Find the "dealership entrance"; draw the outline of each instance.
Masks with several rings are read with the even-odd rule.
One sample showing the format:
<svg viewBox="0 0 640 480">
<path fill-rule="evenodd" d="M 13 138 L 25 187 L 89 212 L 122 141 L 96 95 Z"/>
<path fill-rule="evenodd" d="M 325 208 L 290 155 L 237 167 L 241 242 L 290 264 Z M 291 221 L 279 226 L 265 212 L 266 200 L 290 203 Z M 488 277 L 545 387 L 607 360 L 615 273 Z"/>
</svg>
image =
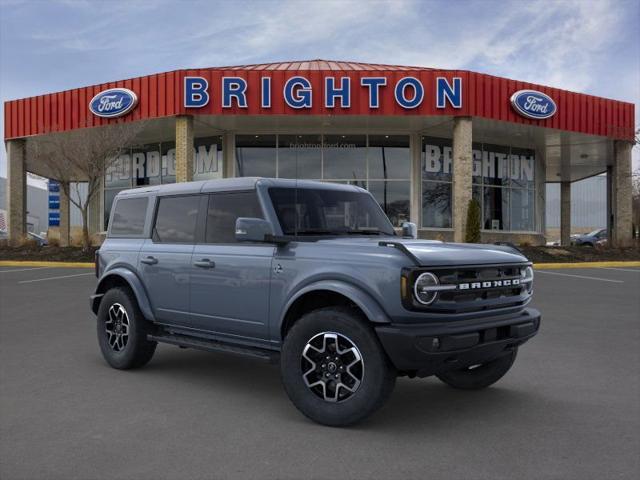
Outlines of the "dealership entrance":
<svg viewBox="0 0 640 480">
<path fill-rule="evenodd" d="M 476 199 L 482 208 L 482 240 L 538 244 L 545 242 L 545 182 L 559 182 L 562 186 L 562 238 L 568 243 L 571 182 L 606 172 L 609 176 L 609 217 L 613 241 L 622 244 L 631 240 L 631 146 L 634 118 L 633 105 L 469 72 L 335 62 L 317 61 L 173 72 L 11 102 L 4 106 L 10 121 L 5 123 L 9 162 L 12 239 L 19 238 L 22 231 L 20 190 L 27 170 L 49 178 L 51 173 L 25 156 L 25 143 L 42 141 L 49 135 L 60 135 L 85 125 L 99 129 L 113 122 L 144 122 L 136 141 L 111 162 L 92 210 L 92 228 L 104 231 L 114 196 L 123 189 L 183 181 L 244 176 L 294 178 L 353 184 L 369 189 L 396 227 L 409 220 L 418 225 L 420 237 L 462 242 L 469 200 Z M 61 209 L 60 224 L 66 228 Z"/>
</svg>

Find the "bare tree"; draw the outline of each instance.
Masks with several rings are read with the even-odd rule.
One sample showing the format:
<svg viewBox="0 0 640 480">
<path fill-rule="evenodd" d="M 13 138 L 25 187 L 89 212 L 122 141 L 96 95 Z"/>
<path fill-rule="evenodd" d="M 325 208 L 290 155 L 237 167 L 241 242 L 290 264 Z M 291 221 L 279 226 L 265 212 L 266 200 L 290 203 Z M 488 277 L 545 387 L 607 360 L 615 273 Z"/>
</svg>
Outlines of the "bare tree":
<svg viewBox="0 0 640 480">
<path fill-rule="evenodd" d="M 60 182 L 64 193 L 72 204 L 80 210 L 82 217 L 82 242 L 84 250 L 88 250 L 91 245 L 88 227 L 88 213 L 91 202 L 99 193 L 102 179 L 121 153 L 134 143 L 143 126 L 136 123 L 116 124 L 99 127 L 83 129 L 70 132 L 51 134 L 45 137 L 30 139 L 27 143 L 27 157 L 47 168 L 52 178 Z M 87 196 L 82 199 L 77 182 L 87 182 Z M 75 185 L 75 195 L 71 194 L 71 184 Z"/>
</svg>

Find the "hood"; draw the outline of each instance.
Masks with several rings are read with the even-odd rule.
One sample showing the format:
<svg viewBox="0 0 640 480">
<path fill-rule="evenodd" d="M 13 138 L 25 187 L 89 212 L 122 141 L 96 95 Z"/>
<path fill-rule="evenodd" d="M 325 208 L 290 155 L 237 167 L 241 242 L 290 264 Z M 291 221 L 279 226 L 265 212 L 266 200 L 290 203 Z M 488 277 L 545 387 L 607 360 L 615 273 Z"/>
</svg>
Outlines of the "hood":
<svg viewBox="0 0 640 480">
<path fill-rule="evenodd" d="M 402 244 L 419 262 L 421 266 L 440 266 L 502 264 L 527 262 L 529 260 L 514 248 L 508 246 L 485 244 L 444 243 L 439 241 L 408 239 L 400 237 L 382 237 L 350 238 L 340 237 L 332 239 L 322 240 L 321 242 L 329 242 L 353 246 L 355 245 L 380 249 L 394 247 L 378 245 L 381 241 L 385 241 Z"/>
<path fill-rule="evenodd" d="M 420 262 L 421 266 L 468 265 L 518 263 L 529 261 L 519 252 L 515 248 L 499 245 L 483 244 L 437 243 L 421 240 L 409 240 L 404 239 L 400 241 Z"/>
</svg>

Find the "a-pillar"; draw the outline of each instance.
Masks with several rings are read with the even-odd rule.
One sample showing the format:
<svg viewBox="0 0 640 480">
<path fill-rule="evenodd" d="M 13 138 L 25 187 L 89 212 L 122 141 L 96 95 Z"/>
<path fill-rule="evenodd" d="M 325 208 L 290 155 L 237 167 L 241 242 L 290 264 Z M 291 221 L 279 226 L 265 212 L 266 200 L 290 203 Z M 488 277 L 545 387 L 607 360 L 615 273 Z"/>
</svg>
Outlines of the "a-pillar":
<svg viewBox="0 0 640 480">
<path fill-rule="evenodd" d="M 611 191 L 610 211 L 611 225 L 611 230 L 609 233 L 611 245 L 619 247 L 630 246 L 632 239 L 632 142 L 616 141 L 615 146 L 615 162 L 613 166 L 609 171 L 612 176 L 610 183 Z"/>
<path fill-rule="evenodd" d="M 176 162 L 176 182 L 187 182 L 193 180 L 194 162 L 194 137 L 193 116 L 184 115 L 176 117 L 175 126 Z"/>
<path fill-rule="evenodd" d="M 452 154 L 453 172 L 453 193 L 452 191 L 454 242 L 463 242 L 465 237 L 468 207 L 472 196 L 472 175 L 473 171 L 472 148 L 472 121 L 470 117 L 456 117 L 454 120 L 453 135 L 453 150 Z"/>
<path fill-rule="evenodd" d="M 60 206 L 59 235 L 60 246 L 65 247 L 70 246 L 70 212 L 69 187 L 69 183 L 64 184 L 60 181 Z"/>
<path fill-rule="evenodd" d="M 27 233 L 26 220 L 26 203 L 27 199 L 25 153 L 26 145 L 23 139 L 6 141 L 7 153 L 7 189 L 8 231 L 10 244 L 15 245 L 20 244 L 24 239 Z"/>
<path fill-rule="evenodd" d="M 571 181 L 562 181 L 560 185 L 560 242 L 562 246 L 570 246 L 571 224 Z"/>
</svg>

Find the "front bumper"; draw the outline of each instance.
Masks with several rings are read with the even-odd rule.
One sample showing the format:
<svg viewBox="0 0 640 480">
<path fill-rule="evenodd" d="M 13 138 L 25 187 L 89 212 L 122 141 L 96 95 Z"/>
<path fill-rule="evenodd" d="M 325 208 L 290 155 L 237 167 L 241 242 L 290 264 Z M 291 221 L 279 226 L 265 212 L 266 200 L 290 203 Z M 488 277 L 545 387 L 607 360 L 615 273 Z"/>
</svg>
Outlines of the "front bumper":
<svg viewBox="0 0 640 480">
<path fill-rule="evenodd" d="M 389 324 L 376 327 L 376 332 L 387 354 L 398 371 L 423 377 L 446 371 L 462 368 L 491 360 L 511 351 L 528 340 L 538 332 L 541 316 L 537 309 L 527 308 L 518 313 L 457 322 L 442 322 L 416 325 L 402 324 Z"/>
</svg>

